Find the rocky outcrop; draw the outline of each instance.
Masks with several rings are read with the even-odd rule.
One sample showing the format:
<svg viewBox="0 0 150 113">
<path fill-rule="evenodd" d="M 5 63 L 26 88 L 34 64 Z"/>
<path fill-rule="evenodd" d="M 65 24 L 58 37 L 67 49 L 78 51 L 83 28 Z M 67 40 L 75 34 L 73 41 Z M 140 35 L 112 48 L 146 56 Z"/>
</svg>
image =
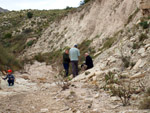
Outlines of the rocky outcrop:
<svg viewBox="0 0 150 113">
<path fill-rule="evenodd" d="M 8 12 L 8 10 L 6 9 L 4 9 L 0 7 L 0 12 Z"/>
<path fill-rule="evenodd" d="M 148 0 L 141 0 L 140 5 L 140 9 L 142 9 L 143 16 L 144 15 L 148 15 L 149 17 L 150 13 L 150 1 Z"/>
</svg>

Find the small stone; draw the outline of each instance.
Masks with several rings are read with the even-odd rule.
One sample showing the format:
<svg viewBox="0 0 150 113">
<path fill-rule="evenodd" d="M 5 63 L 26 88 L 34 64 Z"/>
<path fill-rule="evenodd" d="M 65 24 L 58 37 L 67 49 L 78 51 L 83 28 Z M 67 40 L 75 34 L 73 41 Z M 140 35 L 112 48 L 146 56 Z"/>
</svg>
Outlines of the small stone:
<svg viewBox="0 0 150 113">
<path fill-rule="evenodd" d="M 142 53 L 141 55 L 142 57 L 146 57 L 148 55 L 146 53 Z"/>
<path fill-rule="evenodd" d="M 35 109 L 35 107 L 33 106 L 30 108 Z"/>
<path fill-rule="evenodd" d="M 86 94 L 85 93 L 81 93 L 81 96 L 85 96 Z"/>
<path fill-rule="evenodd" d="M 116 97 L 112 97 L 110 98 L 114 101 L 120 101 L 120 99 Z"/>
<path fill-rule="evenodd" d="M 69 110 L 69 107 L 67 107 L 63 109 L 62 108 L 61 112 Z"/>
<path fill-rule="evenodd" d="M 116 60 L 116 58 L 112 56 L 110 56 L 107 60 L 111 63 L 115 62 Z"/>
<path fill-rule="evenodd" d="M 137 73 L 129 78 L 132 79 L 141 78 L 145 76 L 146 75 L 140 72 L 138 73 Z"/>
<path fill-rule="evenodd" d="M 115 80 L 118 80 L 119 78 L 118 74 L 115 74 L 114 77 Z"/>
<path fill-rule="evenodd" d="M 93 109 L 93 112 L 98 112 L 98 109 Z"/>
<path fill-rule="evenodd" d="M 142 49 L 139 49 L 138 53 L 141 54 L 145 53 L 145 48 L 140 48 Z"/>
<path fill-rule="evenodd" d="M 141 69 L 146 63 L 146 61 L 143 61 L 139 66 Z"/>
<path fill-rule="evenodd" d="M 87 104 L 92 104 L 93 100 L 92 98 L 86 98 L 84 102 Z"/>
<path fill-rule="evenodd" d="M 94 98 L 98 98 L 100 94 L 98 92 L 94 97 Z"/>
<path fill-rule="evenodd" d="M 133 68 L 134 70 L 138 69 L 139 65 L 143 62 L 141 61 L 143 60 L 139 59 Z"/>
<path fill-rule="evenodd" d="M 94 76 L 93 79 L 93 81 L 96 81 L 97 80 L 97 76 Z"/>
<path fill-rule="evenodd" d="M 75 113 L 81 113 L 79 110 Z"/>
<path fill-rule="evenodd" d="M 46 108 L 44 108 L 40 110 L 41 113 L 45 113 L 50 111 Z"/>
<path fill-rule="evenodd" d="M 145 45 L 146 50 L 149 46 L 150 48 L 150 44 L 146 44 L 148 45 Z"/>
</svg>

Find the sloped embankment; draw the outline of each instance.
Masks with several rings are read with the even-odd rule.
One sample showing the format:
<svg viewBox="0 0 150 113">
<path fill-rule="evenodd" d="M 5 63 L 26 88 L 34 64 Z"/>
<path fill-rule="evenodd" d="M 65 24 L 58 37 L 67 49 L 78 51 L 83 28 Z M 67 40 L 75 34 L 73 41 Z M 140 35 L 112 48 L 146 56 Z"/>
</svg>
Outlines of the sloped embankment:
<svg viewBox="0 0 150 113">
<path fill-rule="evenodd" d="M 103 44 L 106 39 L 112 36 L 116 33 L 121 30 L 125 27 L 125 25 L 131 24 L 132 25 L 138 21 L 141 16 L 141 13 L 139 9 L 139 4 L 140 0 L 131 0 L 133 1 L 123 0 L 120 1 L 116 0 L 112 0 L 111 2 L 108 0 L 93 0 L 95 1 L 91 1 L 85 5 L 78 8 L 77 9 L 77 10 L 72 12 L 68 14 L 62 19 L 58 22 L 51 23 L 49 27 L 38 40 L 37 43 L 27 50 L 24 55 L 29 56 L 34 56 L 34 54 L 42 52 L 42 53 L 49 52 L 55 49 L 59 49 L 63 48 L 67 46 L 72 47 L 75 43 L 79 44 L 83 42 L 85 40 L 90 40 L 94 39 L 92 44 L 94 47 L 96 51 L 97 51 L 99 47 Z"/>
</svg>

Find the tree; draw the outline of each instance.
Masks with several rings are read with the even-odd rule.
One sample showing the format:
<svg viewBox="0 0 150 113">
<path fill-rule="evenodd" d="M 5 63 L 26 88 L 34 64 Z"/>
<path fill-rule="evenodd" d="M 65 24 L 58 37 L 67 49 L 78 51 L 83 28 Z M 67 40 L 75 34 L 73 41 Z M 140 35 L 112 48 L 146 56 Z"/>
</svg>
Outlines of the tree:
<svg viewBox="0 0 150 113">
<path fill-rule="evenodd" d="M 27 16 L 28 18 L 32 18 L 33 17 L 33 13 L 29 12 L 28 11 Z"/>
<path fill-rule="evenodd" d="M 83 5 L 90 1 L 91 0 L 82 0 L 81 2 L 80 0 L 80 5 Z"/>
</svg>

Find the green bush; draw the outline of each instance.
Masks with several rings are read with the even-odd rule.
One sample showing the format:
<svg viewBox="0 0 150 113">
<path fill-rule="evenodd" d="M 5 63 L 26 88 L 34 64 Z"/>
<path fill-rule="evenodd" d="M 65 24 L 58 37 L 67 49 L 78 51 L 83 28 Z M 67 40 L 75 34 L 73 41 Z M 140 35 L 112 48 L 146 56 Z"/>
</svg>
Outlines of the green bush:
<svg viewBox="0 0 150 113">
<path fill-rule="evenodd" d="M 132 89 L 130 85 L 127 87 L 123 86 L 125 85 L 121 85 L 118 87 L 110 87 L 110 90 L 113 95 L 114 96 L 115 96 L 119 97 L 124 107 L 125 106 L 130 105 L 130 99 L 133 93 L 132 94 Z"/>
<path fill-rule="evenodd" d="M 27 44 L 28 47 L 33 45 L 34 44 L 34 40 L 30 40 Z"/>
<path fill-rule="evenodd" d="M 39 62 L 46 62 L 48 64 L 54 63 L 55 62 L 60 64 L 60 63 L 62 59 L 61 60 L 62 54 L 62 50 L 61 49 L 59 50 L 50 52 L 42 54 L 40 53 L 34 56 L 33 60 L 37 60 Z"/>
<path fill-rule="evenodd" d="M 27 12 L 27 16 L 29 19 L 33 17 L 33 13 L 29 12 Z"/>
<path fill-rule="evenodd" d="M 27 28 L 23 30 L 23 33 L 28 34 L 32 32 L 33 30 L 31 28 Z"/>
<path fill-rule="evenodd" d="M 108 39 L 104 42 L 103 47 L 103 49 L 108 49 L 112 46 L 115 41 L 115 37 L 114 39 L 113 37 Z"/>
<path fill-rule="evenodd" d="M 89 2 L 91 0 L 82 0 L 81 2 L 80 0 L 80 5 L 83 5 Z"/>
<path fill-rule="evenodd" d="M 105 78 L 106 84 L 118 83 L 118 81 L 119 80 L 115 79 L 115 74 L 111 72 L 107 72 L 109 73 L 105 75 Z"/>
<path fill-rule="evenodd" d="M 72 7 L 67 6 L 65 9 L 67 10 L 72 9 Z"/>
<path fill-rule="evenodd" d="M 10 54 L 8 50 L 4 49 L 0 44 L 0 54 L 1 52 L 0 57 L 0 70 L 6 70 L 6 66 L 8 68 L 14 69 L 12 70 L 17 70 L 22 68 L 22 66 L 20 62 L 16 59 L 14 55 Z"/>
<path fill-rule="evenodd" d="M 148 22 L 146 21 L 141 22 L 139 23 L 142 28 L 143 26 L 143 29 L 147 29 L 149 26 Z"/>
<path fill-rule="evenodd" d="M 11 38 L 12 36 L 12 34 L 10 33 L 6 33 L 4 37 L 5 38 Z"/>
<path fill-rule="evenodd" d="M 127 68 L 130 66 L 130 57 L 122 57 L 122 62 L 124 63 L 124 67 Z"/>
</svg>

